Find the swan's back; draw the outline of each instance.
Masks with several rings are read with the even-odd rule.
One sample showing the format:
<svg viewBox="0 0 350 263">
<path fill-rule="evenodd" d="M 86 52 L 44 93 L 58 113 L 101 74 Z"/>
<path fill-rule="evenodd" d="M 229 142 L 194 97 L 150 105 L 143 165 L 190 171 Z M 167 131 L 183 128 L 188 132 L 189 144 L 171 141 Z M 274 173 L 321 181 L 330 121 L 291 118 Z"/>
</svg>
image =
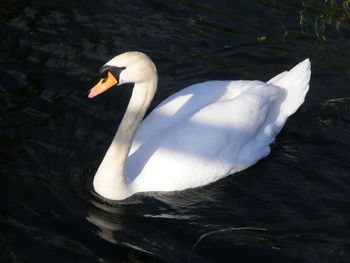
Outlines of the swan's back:
<svg viewBox="0 0 350 263">
<path fill-rule="evenodd" d="M 127 167 L 127 175 L 133 192 L 150 191 L 166 191 L 181 190 L 207 184 L 223 177 L 251 166 L 270 152 L 269 145 L 281 129 L 289 116 L 294 113 L 303 102 L 309 86 L 310 74 L 310 63 L 308 59 L 295 66 L 290 72 L 283 72 L 266 83 L 259 81 L 212 81 L 193 85 L 173 95 L 161 103 L 142 123 L 137 133 L 129 155 Z"/>
</svg>

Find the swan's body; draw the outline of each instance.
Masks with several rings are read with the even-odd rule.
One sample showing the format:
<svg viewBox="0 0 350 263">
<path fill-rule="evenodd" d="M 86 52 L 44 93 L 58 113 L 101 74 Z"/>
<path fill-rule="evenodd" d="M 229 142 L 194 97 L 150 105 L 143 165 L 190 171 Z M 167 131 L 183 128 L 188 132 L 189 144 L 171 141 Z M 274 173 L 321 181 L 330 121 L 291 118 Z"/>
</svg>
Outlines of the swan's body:
<svg viewBox="0 0 350 263">
<path fill-rule="evenodd" d="M 106 64 L 121 69 L 117 78 L 119 83 L 131 82 L 135 83 L 133 94 L 126 113 L 115 137 L 94 178 L 94 190 L 106 198 L 117 200 L 125 199 L 135 193 L 149 191 L 176 191 L 205 185 L 255 164 L 259 160 L 270 153 L 269 147 L 289 116 L 294 113 L 303 102 L 309 86 L 310 74 L 310 63 L 308 59 L 295 66 L 291 71 L 281 73 L 266 83 L 259 81 L 210 81 L 190 86 L 174 94 L 165 100 L 157 107 L 140 123 L 155 93 L 157 82 L 157 75 L 154 65 L 146 55 L 138 52 L 129 52 L 118 56 Z M 105 90 L 97 91 L 95 86 L 91 98 Z"/>
</svg>

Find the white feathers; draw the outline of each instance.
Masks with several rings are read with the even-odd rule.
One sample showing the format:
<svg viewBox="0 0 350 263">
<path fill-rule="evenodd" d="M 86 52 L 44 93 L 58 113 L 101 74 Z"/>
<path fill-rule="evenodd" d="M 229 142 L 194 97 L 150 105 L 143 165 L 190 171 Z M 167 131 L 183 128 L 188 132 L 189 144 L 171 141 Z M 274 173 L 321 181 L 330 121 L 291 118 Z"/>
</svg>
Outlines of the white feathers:
<svg viewBox="0 0 350 263">
<path fill-rule="evenodd" d="M 251 166 L 270 152 L 269 146 L 283 126 L 287 118 L 296 111 L 303 102 L 309 86 L 310 74 L 310 63 L 308 59 L 295 66 L 290 72 L 283 72 L 266 83 L 259 81 L 210 81 L 190 86 L 174 94 L 165 100 L 146 117 L 137 131 L 134 140 L 127 143 L 132 144 L 127 163 L 126 175 L 129 195 L 139 192 L 152 191 L 171 191 L 187 189 L 204 185 Z M 105 176 L 103 180 L 107 186 L 109 180 L 114 180 Z M 116 170 L 121 168 L 114 166 Z"/>
</svg>

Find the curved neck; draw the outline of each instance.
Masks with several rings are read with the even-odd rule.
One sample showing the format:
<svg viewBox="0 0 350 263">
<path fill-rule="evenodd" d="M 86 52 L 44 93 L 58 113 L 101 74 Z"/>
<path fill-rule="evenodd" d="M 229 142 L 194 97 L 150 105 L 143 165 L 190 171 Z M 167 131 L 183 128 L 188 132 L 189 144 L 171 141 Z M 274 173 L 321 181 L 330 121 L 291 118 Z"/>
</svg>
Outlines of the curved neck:
<svg viewBox="0 0 350 263">
<path fill-rule="evenodd" d="M 157 76 L 154 76 L 150 81 L 141 83 L 135 84 L 129 104 L 115 136 L 106 154 L 95 175 L 93 184 L 96 192 L 102 196 L 109 199 L 118 200 L 124 199 L 132 195 L 134 193 L 129 188 L 125 173 L 128 156 L 135 134 L 154 96 L 157 85 Z"/>
</svg>

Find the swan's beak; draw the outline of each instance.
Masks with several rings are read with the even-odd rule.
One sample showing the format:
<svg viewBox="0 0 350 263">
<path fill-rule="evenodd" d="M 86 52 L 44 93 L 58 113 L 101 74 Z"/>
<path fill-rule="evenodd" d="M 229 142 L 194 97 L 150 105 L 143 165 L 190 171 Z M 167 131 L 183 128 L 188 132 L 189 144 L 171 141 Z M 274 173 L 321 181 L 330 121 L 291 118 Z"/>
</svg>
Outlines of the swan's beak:
<svg viewBox="0 0 350 263">
<path fill-rule="evenodd" d="M 91 98 L 92 98 L 104 92 L 110 88 L 118 83 L 118 82 L 114 76 L 113 76 L 109 71 L 106 79 L 102 78 L 90 91 L 88 97 Z"/>
</svg>

